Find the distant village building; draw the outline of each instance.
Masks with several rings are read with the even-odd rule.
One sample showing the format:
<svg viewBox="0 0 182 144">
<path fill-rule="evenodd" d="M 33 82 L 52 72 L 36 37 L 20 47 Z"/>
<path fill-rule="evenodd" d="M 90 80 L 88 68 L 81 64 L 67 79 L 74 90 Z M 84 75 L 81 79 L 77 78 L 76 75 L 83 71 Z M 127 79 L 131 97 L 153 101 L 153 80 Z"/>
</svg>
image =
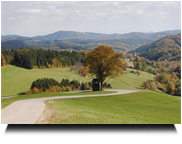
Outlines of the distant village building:
<svg viewBox="0 0 182 144">
<path fill-rule="evenodd" d="M 135 50 L 134 57 L 138 56 L 136 54 L 136 52 Z"/>
</svg>

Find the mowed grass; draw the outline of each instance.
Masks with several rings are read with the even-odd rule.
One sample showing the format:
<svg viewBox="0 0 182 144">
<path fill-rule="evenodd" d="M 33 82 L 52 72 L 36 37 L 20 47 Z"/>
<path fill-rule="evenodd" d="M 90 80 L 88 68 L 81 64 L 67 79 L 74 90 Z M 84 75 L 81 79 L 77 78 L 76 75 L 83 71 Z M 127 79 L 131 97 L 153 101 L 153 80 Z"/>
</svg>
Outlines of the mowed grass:
<svg viewBox="0 0 182 144">
<path fill-rule="evenodd" d="M 80 80 L 80 82 L 88 82 L 93 80 L 88 76 L 84 77 L 72 71 L 70 71 L 70 68 L 60 68 L 40 69 L 36 69 L 30 70 L 22 68 L 15 66 L 10 66 L 1 69 L 1 96 L 12 96 L 19 95 L 25 93 L 25 91 L 30 89 L 32 82 L 38 79 L 39 78 L 52 78 L 58 81 L 59 83 L 63 79 L 67 79 L 71 80 L 75 79 L 76 80 Z M 130 70 L 133 70 L 128 68 L 126 72 L 128 73 L 126 74 L 122 74 L 124 75 L 113 79 L 107 79 L 106 82 L 111 82 L 111 85 L 113 89 L 127 89 L 134 90 L 143 88 L 141 86 L 142 82 L 149 79 L 153 79 L 154 75 L 144 72 L 140 71 L 141 75 L 139 77 L 138 75 L 129 73 Z"/>
<path fill-rule="evenodd" d="M 149 79 L 152 80 L 154 80 L 155 75 L 145 72 L 141 71 L 138 71 L 142 74 L 138 76 L 137 74 L 130 73 L 131 70 L 136 71 L 135 69 L 127 68 L 127 69 L 122 76 L 118 77 L 117 77 L 113 79 L 108 80 L 108 82 L 111 82 L 111 86 L 116 89 L 125 89 L 132 90 L 143 89 L 142 84 L 145 81 Z"/>
<path fill-rule="evenodd" d="M 65 99 L 61 99 L 46 101 L 48 108 L 52 111 L 51 115 L 47 117 L 47 119 L 41 122 L 46 122 L 50 124 L 181 124 L 181 97 L 177 97 L 169 95 L 163 93 L 159 93 L 151 91 L 143 91 L 141 92 L 132 93 L 128 94 L 111 96 L 103 97 L 93 97 L 79 98 Z"/>
<path fill-rule="evenodd" d="M 80 82 L 88 82 L 92 79 L 87 76 L 88 77 L 84 77 L 80 75 L 79 75 L 72 71 L 70 71 L 70 68 L 59 68 L 41 69 L 36 69 L 30 70 L 22 68 L 15 66 L 9 66 L 11 67 L 6 67 L 1 69 L 1 96 L 14 96 L 22 93 L 30 89 L 32 82 L 38 79 L 39 78 L 52 78 L 58 81 L 59 82 L 61 82 L 62 79 L 67 79 L 67 77 L 70 80 L 76 79 L 74 80 L 80 80 Z"/>
</svg>

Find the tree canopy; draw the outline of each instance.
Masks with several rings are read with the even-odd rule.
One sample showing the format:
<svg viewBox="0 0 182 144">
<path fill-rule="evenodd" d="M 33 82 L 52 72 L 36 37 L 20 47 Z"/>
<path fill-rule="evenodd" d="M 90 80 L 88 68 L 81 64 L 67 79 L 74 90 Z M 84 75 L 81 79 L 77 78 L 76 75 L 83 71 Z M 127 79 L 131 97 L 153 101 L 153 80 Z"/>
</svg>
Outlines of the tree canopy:
<svg viewBox="0 0 182 144">
<path fill-rule="evenodd" d="M 101 82 L 101 86 L 103 84 L 104 80 L 108 77 L 112 78 L 117 77 L 119 77 L 119 73 L 121 75 L 123 74 L 123 70 L 124 64 L 121 62 L 125 60 L 123 54 L 121 53 L 115 53 L 115 51 L 110 47 L 104 45 L 100 45 L 88 53 L 84 60 L 85 68 L 88 68 L 88 72 L 93 76 L 98 79 L 99 82 Z"/>
</svg>

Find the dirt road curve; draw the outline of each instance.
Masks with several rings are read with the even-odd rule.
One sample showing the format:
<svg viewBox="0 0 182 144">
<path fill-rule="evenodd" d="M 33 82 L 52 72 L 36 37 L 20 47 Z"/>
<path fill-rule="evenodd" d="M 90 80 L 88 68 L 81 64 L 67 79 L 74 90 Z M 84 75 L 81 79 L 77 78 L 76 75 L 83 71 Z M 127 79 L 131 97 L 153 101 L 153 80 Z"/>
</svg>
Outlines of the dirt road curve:
<svg viewBox="0 0 182 144">
<path fill-rule="evenodd" d="M 138 92 L 134 90 L 122 90 L 111 89 L 105 91 L 117 91 L 117 93 L 106 94 L 94 95 L 87 95 L 69 96 L 63 96 L 40 98 L 23 100 L 17 101 L 13 103 L 1 110 L 1 123 L 4 124 L 34 124 L 40 116 L 42 113 L 45 107 L 44 101 L 47 100 L 55 99 L 68 98 L 72 98 L 87 97 L 102 96 L 106 96 L 120 94 L 125 94 L 134 92 Z"/>
</svg>

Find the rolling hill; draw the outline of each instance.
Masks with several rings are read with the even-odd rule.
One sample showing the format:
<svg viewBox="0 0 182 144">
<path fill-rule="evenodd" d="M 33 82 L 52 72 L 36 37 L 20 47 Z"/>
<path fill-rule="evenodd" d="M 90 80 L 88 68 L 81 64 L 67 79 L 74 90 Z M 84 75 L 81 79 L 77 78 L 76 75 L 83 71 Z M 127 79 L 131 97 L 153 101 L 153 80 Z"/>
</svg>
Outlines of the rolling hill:
<svg viewBox="0 0 182 144">
<path fill-rule="evenodd" d="M 174 30 L 172 31 L 166 31 L 154 33 L 147 34 L 139 32 L 133 32 L 125 34 L 108 34 L 94 33 L 88 32 L 82 33 L 84 32 L 66 31 L 60 31 L 50 34 L 44 36 L 26 37 L 15 35 L 1 36 L 2 41 L 1 44 L 1 49 L 12 49 L 12 48 L 16 49 L 21 47 L 24 48 L 31 48 L 38 49 L 36 48 L 50 49 L 63 50 L 61 49 L 82 50 L 91 50 L 97 46 L 102 44 L 107 45 L 112 47 L 117 51 L 126 53 L 127 51 L 135 49 L 145 44 L 147 44 L 166 36 L 180 33 L 182 31 L 180 30 Z M 17 43 L 20 45 L 12 45 L 12 43 Z"/>
<path fill-rule="evenodd" d="M 165 59 L 169 61 L 172 60 L 181 60 L 181 34 L 176 35 L 166 36 L 152 43 L 147 44 L 140 47 L 135 50 L 130 51 L 127 53 L 131 54 L 130 53 L 134 54 L 136 52 L 138 56 L 144 57 L 150 60 L 156 60 L 154 61 L 161 60 L 165 60 Z"/>
<path fill-rule="evenodd" d="M 169 30 L 167 31 L 156 32 L 148 34 L 147 34 L 139 32 L 134 32 L 123 34 L 106 34 L 96 33 L 88 32 L 82 33 L 84 32 L 68 31 L 58 31 L 51 34 L 50 34 L 43 36 L 25 37 L 23 38 L 29 39 L 46 40 L 50 40 L 54 39 L 61 40 L 72 39 L 87 40 L 91 39 L 98 40 L 115 39 L 145 39 L 156 40 L 164 36 L 172 35 L 181 33 L 181 30 Z M 23 37 L 24 36 L 15 35 L 11 35 L 3 36 L 2 34 L 1 38 L 2 40 L 5 39 L 10 39 L 14 38 L 15 39 L 19 37 Z"/>
</svg>

